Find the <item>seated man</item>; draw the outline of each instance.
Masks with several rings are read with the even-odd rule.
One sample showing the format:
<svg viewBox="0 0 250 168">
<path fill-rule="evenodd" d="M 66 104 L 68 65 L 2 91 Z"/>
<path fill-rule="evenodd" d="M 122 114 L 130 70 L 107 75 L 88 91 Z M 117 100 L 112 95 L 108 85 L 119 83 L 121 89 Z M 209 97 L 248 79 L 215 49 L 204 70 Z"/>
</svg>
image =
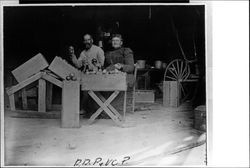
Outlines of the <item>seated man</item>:
<svg viewBox="0 0 250 168">
<path fill-rule="evenodd" d="M 105 59 L 103 50 L 99 47 L 93 44 L 93 39 L 91 35 L 87 34 L 85 35 L 84 36 L 84 40 L 85 48 L 81 53 L 78 59 L 77 60 L 75 53 L 74 55 L 74 50 L 71 45 L 69 49 L 71 59 L 73 63 L 77 68 L 82 68 L 84 65 L 84 69 L 92 70 L 96 70 L 98 66 L 99 67 L 100 67 L 104 65 L 104 61 Z"/>
<path fill-rule="evenodd" d="M 81 53 L 78 59 L 77 60 L 75 53 L 74 54 L 74 49 L 71 45 L 69 48 L 70 59 L 75 66 L 80 69 L 83 69 L 84 73 L 86 70 L 95 71 L 96 71 L 104 65 L 104 61 L 105 59 L 103 50 L 99 47 L 93 44 L 93 39 L 91 35 L 87 34 L 84 35 L 84 40 L 85 48 Z M 89 99 L 88 93 L 85 91 L 83 92 L 81 92 L 81 96 L 80 97 L 81 103 L 80 107 L 81 111 L 80 113 L 86 113 L 85 111 L 89 112 L 90 111 L 88 106 L 92 106 L 91 105 L 92 102 L 87 102 L 92 100 Z M 91 114 L 86 114 L 89 115 Z"/>
</svg>

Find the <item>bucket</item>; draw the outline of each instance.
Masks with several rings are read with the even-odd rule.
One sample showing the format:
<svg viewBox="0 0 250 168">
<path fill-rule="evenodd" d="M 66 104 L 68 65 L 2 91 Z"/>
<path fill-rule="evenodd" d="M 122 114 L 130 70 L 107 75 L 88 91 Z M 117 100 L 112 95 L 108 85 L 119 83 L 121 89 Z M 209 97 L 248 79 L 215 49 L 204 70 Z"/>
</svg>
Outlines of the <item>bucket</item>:
<svg viewBox="0 0 250 168">
<path fill-rule="evenodd" d="M 161 69 L 162 67 L 162 61 L 158 60 L 156 61 L 155 62 L 155 68 L 157 69 Z"/>
<path fill-rule="evenodd" d="M 143 60 L 137 60 L 137 68 L 142 69 L 146 68 L 145 67 L 145 62 L 147 61 Z"/>
<path fill-rule="evenodd" d="M 202 106 L 197 106 L 199 107 L 195 108 L 194 113 L 194 128 L 201 131 L 206 131 L 206 106 L 204 105 L 200 105 Z"/>
</svg>

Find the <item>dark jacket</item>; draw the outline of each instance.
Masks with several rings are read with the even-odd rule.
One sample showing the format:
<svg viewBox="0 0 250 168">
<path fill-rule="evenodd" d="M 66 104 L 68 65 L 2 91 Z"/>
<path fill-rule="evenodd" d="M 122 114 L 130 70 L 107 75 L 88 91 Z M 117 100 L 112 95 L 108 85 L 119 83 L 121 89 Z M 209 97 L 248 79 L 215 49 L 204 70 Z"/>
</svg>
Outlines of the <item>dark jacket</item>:
<svg viewBox="0 0 250 168">
<path fill-rule="evenodd" d="M 134 59 L 133 52 L 130 48 L 126 48 L 122 47 L 123 48 L 116 49 L 112 51 L 106 53 L 105 60 L 105 67 L 110 67 L 117 63 L 125 64 L 124 65 L 122 71 L 128 73 L 133 73 L 134 69 Z"/>
</svg>

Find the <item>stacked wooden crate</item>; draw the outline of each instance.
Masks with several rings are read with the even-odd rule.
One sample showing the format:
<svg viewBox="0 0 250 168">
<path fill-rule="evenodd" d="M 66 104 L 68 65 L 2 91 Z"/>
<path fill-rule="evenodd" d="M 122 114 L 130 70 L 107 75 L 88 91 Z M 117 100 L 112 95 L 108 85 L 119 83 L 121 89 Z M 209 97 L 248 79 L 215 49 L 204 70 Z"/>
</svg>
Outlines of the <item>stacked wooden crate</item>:
<svg viewBox="0 0 250 168">
<path fill-rule="evenodd" d="M 22 94 L 22 101 L 23 109 L 26 110 L 28 105 L 27 100 L 27 92 L 26 88 L 31 84 L 38 81 L 38 112 L 46 112 L 46 109 L 51 109 L 52 99 L 52 84 L 62 88 L 62 113 L 61 117 L 62 121 L 62 127 L 67 128 L 79 127 L 80 94 L 80 79 L 81 75 L 79 71 L 64 60 L 56 56 L 50 65 L 47 62 L 43 55 L 39 53 L 23 64 L 11 72 L 18 82 L 18 84 L 9 88 L 6 88 L 9 97 L 10 105 L 11 110 L 16 110 L 15 103 L 15 93 L 21 90 Z M 74 74 L 76 80 L 65 80 L 70 74 Z"/>
<path fill-rule="evenodd" d="M 49 66 L 46 60 L 41 53 L 39 53 L 23 64 L 14 70 L 12 72 L 13 75 L 18 82 L 18 84 L 7 89 L 7 94 L 9 95 L 9 99 L 10 105 L 11 110 L 15 110 L 15 100 L 14 95 L 17 91 L 21 90 L 22 100 L 23 109 L 27 109 L 27 97 L 26 86 L 27 86 L 36 81 L 39 80 L 39 94 L 39 102 L 43 102 L 43 99 L 45 102 L 45 94 L 41 91 L 45 90 L 45 83 L 42 78 L 41 80 L 42 75 L 41 71 Z M 39 111 L 45 111 L 44 105 L 39 103 L 38 110 Z"/>
<path fill-rule="evenodd" d="M 52 99 L 52 84 L 54 84 L 60 87 L 62 87 L 62 82 L 55 77 L 46 72 L 46 69 L 49 65 L 45 58 L 44 57 L 41 53 L 39 53 L 18 67 L 14 70 L 12 72 L 13 75 L 18 82 L 18 84 L 6 89 L 9 97 L 10 107 L 11 110 L 16 110 L 15 101 L 15 93 L 21 91 L 22 99 L 22 105 L 24 110 L 28 109 L 27 95 L 30 91 L 26 90 L 29 85 L 36 83 L 34 82 L 38 81 L 38 111 L 41 112 L 45 112 L 47 107 L 47 109 L 51 109 Z"/>
</svg>

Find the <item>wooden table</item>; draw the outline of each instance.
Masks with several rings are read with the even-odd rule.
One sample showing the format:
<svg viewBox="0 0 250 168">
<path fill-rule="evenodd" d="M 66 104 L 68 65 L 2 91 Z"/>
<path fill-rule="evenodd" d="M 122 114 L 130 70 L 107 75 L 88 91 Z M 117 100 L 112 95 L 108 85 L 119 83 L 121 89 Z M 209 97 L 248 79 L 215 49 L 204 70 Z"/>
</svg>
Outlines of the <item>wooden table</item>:
<svg viewBox="0 0 250 168">
<path fill-rule="evenodd" d="M 124 121 L 126 110 L 126 96 L 127 86 L 127 74 L 125 73 L 120 73 L 118 74 L 82 74 L 81 77 L 81 90 L 84 91 L 88 91 L 88 93 L 100 107 L 90 118 L 89 121 L 90 124 L 94 122 L 94 121 L 103 111 L 107 113 L 107 114 L 117 125 L 122 126 L 123 121 Z M 111 104 L 111 103 L 121 91 L 125 92 L 124 97 L 123 118 L 120 114 Z M 106 100 L 99 92 L 101 91 L 109 91 L 113 92 Z"/>
</svg>

